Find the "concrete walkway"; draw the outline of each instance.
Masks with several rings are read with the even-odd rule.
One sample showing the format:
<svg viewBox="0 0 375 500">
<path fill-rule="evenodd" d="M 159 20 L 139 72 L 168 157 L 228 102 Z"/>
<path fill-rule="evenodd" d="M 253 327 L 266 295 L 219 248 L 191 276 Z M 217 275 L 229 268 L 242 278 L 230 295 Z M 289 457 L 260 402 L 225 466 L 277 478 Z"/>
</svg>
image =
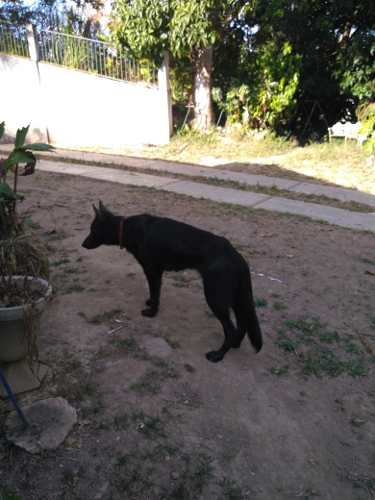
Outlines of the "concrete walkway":
<svg viewBox="0 0 375 500">
<path fill-rule="evenodd" d="M 153 159 L 56 149 L 55 153 L 42 154 L 38 164 L 38 170 L 80 176 L 128 185 L 151 187 L 156 189 L 214 201 L 283 213 L 298 215 L 352 229 L 375 232 L 375 201 L 375 196 L 355 190 L 262 175 L 256 175 L 189 164 Z M 355 212 L 315 203 L 301 201 L 228 187 L 217 186 L 199 182 L 199 178 L 233 182 L 251 189 L 251 186 L 274 187 L 280 190 L 309 195 L 316 195 L 347 202 L 360 203 L 374 208 L 367 213 Z M 0 153 L 6 154 L 10 149 L 10 145 L 0 145 Z M 187 178 L 182 180 L 166 176 L 167 173 L 178 174 Z M 123 168 L 109 168 L 110 165 Z M 127 171 L 126 167 L 133 170 Z"/>
<path fill-rule="evenodd" d="M 274 187 L 278 189 L 301 194 L 323 196 L 345 202 L 353 202 L 375 207 L 375 195 L 361 192 L 352 189 L 328 186 L 321 184 L 294 180 L 263 175 L 257 175 L 209 167 L 204 167 L 191 164 L 181 163 L 157 159 L 141 158 L 130 156 L 115 155 L 56 149 L 55 153 L 41 154 L 54 161 L 62 160 L 66 161 L 70 159 L 88 165 L 109 165 L 158 172 L 182 175 L 188 177 L 234 182 L 247 187 L 258 186 L 270 188 Z M 9 151 L 10 145 L 0 145 L 0 153 Z"/>
<path fill-rule="evenodd" d="M 42 171 L 73 175 L 114 182 L 127 185 L 151 187 L 161 191 L 167 191 L 203 199 L 277 212 L 305 216 L 309 218 L 352 229 L 363 230 L 375 232 L 375 213 L 361 213 L 308 202 L 299 201 L 237 189 L 211 185 L 188 180 L 181 180 L 171 177 L 132 172 L 115 168 L 95 166 L 88 164 L 72 164 L 68 162 L 63 162 L 47 160 L 39 160 L 38 169 Z M 281 184 L 271 184 L 284 189 L 287 184 L 290 190 L 296 190 L 300 184 L 316 187 L 314 194 L 323 194 L 317 189 L 327 187 L 316 184 L 298 183 L 285 179 L 271 178 L 263 176 L 253 176 L 232 172 L 218 171 L 223 174 L 230 174 L 237 177 L 239 175 L 254 179 L 260 185 L 270 179 Z M 210 174 L 202 167 L 183 166 L 185 176 L 189 176 L 186 171 L 192 172 L 201 171 L 205 174 L 199 176 L 208 178 Z M 357 196 L 364 193 L 338 188 L 329 188 L 332 190 L 345 191 Z M 151 168 L 157 171 L 169 172 L 163 168 L 160 161 Z M 182 166 L 168 163 L 168 168 L 172 168 L 171 172 L 175 172 Z M 145 164 L 141 168 L 151 169 L 149 160 L 141 160 Z M 371 206 L 375 206 L 374 201 L 375 196 L 365 195 L 372 202 Z M 131 166 L 127 158 L 122 158 L 122 164 Z M 212 174 L 217 177 L 217 171 L 215 170 Z M 371 204 L 366 200 L 366 204 Z M 190 173 L 190 177 L 194 174 Z"/>
</svg>

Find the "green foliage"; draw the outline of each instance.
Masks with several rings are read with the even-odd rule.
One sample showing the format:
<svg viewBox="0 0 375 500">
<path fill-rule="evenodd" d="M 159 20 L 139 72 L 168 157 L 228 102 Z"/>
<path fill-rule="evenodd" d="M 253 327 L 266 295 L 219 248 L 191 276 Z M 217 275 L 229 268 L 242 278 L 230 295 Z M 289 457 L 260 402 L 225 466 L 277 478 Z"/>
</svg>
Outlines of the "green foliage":
<svg viewBox="0 0 375 500">
<path fill-rule="evenodd" d="M 112 23 L 113 38 L 120 46 L 125 47 L 137 58 L 144 57 L 160 65 L 165 51 L 171 53 L 176 70 L 172 73 L 173 82 L 172 87 L 173 94 L 179 102 L 181 97 L 185 97 L 185 104 L 193 90 L 192 83 L 193 77 L 203 72 L 201 63 L 203 59 L 205 49 L 209 49 L 226 34 L 226 28 L 237 15 L 244 1 L 226 0 L 169 0 L 134 0 L 130 2 L 126 0 L 117 0 L 115 7 Z M 204 102 L 199 105 L 195 102 L 196 123 L 200 123 L 203 129 L 213 120 L 210 111 L 206 112 L 205 117 L 203 110 L 211 110 L 210 93 L 212 67 L 207 62 L 205 77 L 201 78 L 202 86 L 206 85 L 206 92 L 201 98 Z M 190 65 L 190 74 L 186 67 L 186 60 Z M 178 65 L 179 60 L 185 63 Z"/>
<path fill-rule="evenodd" d="M 375 96 L 375 36 L 373 32 L 367 32 L 354 37 L 352 43 L 346 50 L 341 52 L 338 58 L 340 64 L 338 70 L 338 75 L 341 81 L 341 87 L 343 91 L 348 92 L 361 102 L 374 100 Z"/>
<path fill-rule="evenodd" d="M 26 137 L 29 130 L 29 126 L 17 130 L 13 150 L 9 153 L 8 157 L 0 162 L 0 240 L 5 238 L 17 231 L 19 225 L 17 220 L 16 209 L 17 201 L 24 198 L 17 191 L 17 184 L 19 172 L 19 164 L 25 164 L 23 175 L 29 175 L 34 173 L 36 158 L 31 150 L 38 151 L 50 151 L 54 147 L 43 143 L 25 144 Z M 7 176 L 13 172 L 13 189 L 7 182 Z M 5 131 L 5 122 L 0 122 L 0 139 Z"/>
<path fill-rule="evenodd" d="M 374 35 L 372 30 L 375 20 L 375 15 L 371 0 L 337 2 L 333 0 L 319 0 L 295 2 L 288 0 L 259 0 L 255 2 L 227 0 L 132 0 L 117 0 L 113 22 L 114 38 L 138 57 L 146 57 L 160 63 L 163 51 L 168 50 L 173 57 L 172 85 L 174 98 L 179 102 L 183 99 L 186 104 L 193 90 L 191 84 L 195 61 L 200 49 L 214 46 L 214 79 L 216 111 L 224 113 L 230 123 L 237 122 L 250 127 L 269 127 L 278 132 L 292 132 L 300 136 L 324 136 L 328 126 L 342 118 L 354 118 L 354 110 L 358 102 L 374 100 Z M 192 65 L 189 71 L 187 60 Z M 178 64 L 183 59 L 185 64 Z"/>
<path fill-rule="evenodd" d="M 227 115 L 229 124 L 239 122 L 246 126 L 261 128 L 269 127 L 274 128 L 281 122 L 286 122 L 288 117 L 295 107 L 296 103 L 296 93 L 299 82 L 300 57 L 294 53 L 290 44 L 286 41 L 280 50 L 272 43 L 265 44 L 259 51 L 253 64 L 252 73 L 254 77 L 252 83 L 233 87 L 227 93 L 223 107 Z"/>
<path fill-rule="evenodd" d="M 366 103 L 358 108 L 357 113 L 358 118 L 361 122 L 361 126 L 360 133 L 366 136 L 366 137 L 370 137 L 375 130 L 375 103 L 369 103 L 371 104 Z"/>
<path fill-rule="evenodd" d="M 360 134 L 364 135 L 367 139 L 364 145 L 366 151 L 371 154 L 375 154 L 375 103 L 365 103 L 357 108 L 357 116 L 361 123 Z"/>
<path fill-rule="evenodd" d="M 192 93 L 193 81 L 191 64 L 188 58 L 182 58 L 178 59 L 174 59 L 173 64 L 170 69 L 170 80 L 172 96 L 173 102 L 178 103 L 182 103 L 184 106 L 189 100 L 189 98 Z"/>
<path fill-rule="evenodd" d="M 214 13 L 221 9 L 225 9 L 227 2 L 223 1 L 219 2 L 215 0 L 193 0 L 187 1 L 175 0 L 171 2 L 173 6 L 173 13 L 170 24 L 170 49 L 173 54 L 178 57 L 185 56 L 199 49 L 208 47 L 216 42 L 219 35 L 214 22 Z"/>
<path fill-rule="evenodd" d="M 160 0 L 135 0 L 130 3 L 125 0 L 118 0 L 115 5 L 115 9 L 112 22 L 112 31 L 115 41 L 120 45 L 129 49 L 138 58 L 144 57 L 152 60 L 160 64 L 162 57 L 163 51 L 169 49 L 169 41 L 170 7 L 168 1 Z"/>
<path fill-rule="evenodd" d="M 6 489 L 1 489 L 0 492 L 0 500 L 22 500 L 21 496 L 10 490 Z"/>
<path fill-rule="evenodd" d="M 192 57 L 197 50 L 208 47 L 218 41 L 223 30 L 223 23 L 231 19 L 228 15 L 231 11 L 235 14 L 244 2 L 240 2 L 232 0 L 169 0 L 134 0 L 130 2 L 126 0 L 117 0 L 112 21 L 112 32 L 115 40 L 121 45 L 129 48 L 134 55 L 148 58 L 156 62 L 160 62 L 164 51 L 168 51 L 177 58 Z"/>
</svg>

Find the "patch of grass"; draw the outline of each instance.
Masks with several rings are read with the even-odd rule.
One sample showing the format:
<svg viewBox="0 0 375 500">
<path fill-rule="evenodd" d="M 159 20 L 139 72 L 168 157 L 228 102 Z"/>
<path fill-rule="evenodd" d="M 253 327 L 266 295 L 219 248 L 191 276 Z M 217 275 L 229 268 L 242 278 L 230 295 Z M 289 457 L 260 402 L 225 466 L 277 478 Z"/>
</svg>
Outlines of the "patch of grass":
<svg viewBox="0 0 375 500">
<path fill-rule="evenodd" d="M 343 339 L 343 347 L 344 349 L 347 353 L 360 354 L 362 351 L 361 347 L 350 337 L 347 337 Z"/>
<path fill-rule="evenodd" d="M 175 445 L 172 445 L 165 440 L 164 440 L 155 446 L 154 452 L 155 456 L 156 456 L 165 460 L 169 460 L 171 457 L 176 456 L 179 450 Z"/>
<path fill-rule="evenodd" d="M 141 449 L 139 448 L 132 453 L 123 454 L 117 458 L 115 466 L 116 471 L 114 485 L 119 494 L 119 498 L 157 498 L 161 500 L 194 500 L 201 497 L 202 492 L 212 475 L 211 459 L 205 454 L 198 452 L 183 453 L 181 447 L 178 451 L 176 446 L 163 441 L 152 448 Z M 167 474 L 171 476 L 171 480 L 162 483 L 167 485 L 161 488 L 160 477 Z M 169 462 L 170 457 L 174 458 L 173 462 Z M 158 487 L 158 493 L 153 489 Z M 147 441 L 151 444 L 152 440 Z"/>
<path fill-rule="evenodd" d="M 223 500 L 243 500 L 244 496 L 242 491 L 241 489 L 232 479 L 224 478 L 220 485 L 222 489 L 223 497 L 222 495 Z"/>
<path fill-rule="evenodd" d="M 147 415 L 141 410 L 131 414 L 127 414 L 127 413 L 115 416 L 112 423 L 111 428 L 117 431 L 127 431 L 131 428 L 135 429 L 138 432 L 148 438 L 165 437 L 164 424 L 162 420 L 157 416 Z"/>
<path fill-rule="evenodd" d="M 31 216 L 26 216 L 23 220 L 22 222 L 28 227 L 32 229 L 37 230 L 41 229 L 42 226 L 38 223 L 33 221 Z M 0 498 L 1 500 L 1 496 Z"/>
<path fill-rule="evenodd" d="M 156 368 L 148 368 L 144 374 L 133 384 L 129 387 L 133 390 L 141 394 L 158 394 L 161 390 L 163 384 L 166 380 L 170 379 L 174 379 L 178 378 L 178 374 L 176 370 L 173 365 L 161 359 L 153 359 L 153 363 Z"/>
<path fill-rule="evenodd" d="M 138 499 L 152 490 L 152 468 L 150 465 L 146 465 L 147 456 L 139 457 L 135 457 L 134 454 L 128 453 L 119 457 L 116 462 L 116 469 L 115 484 L 121 493 L 120 498 L 133 498 L 135 494 Z"/>
<path fill-rule="evenodd" d="M 260 298 L 256 297 L 254 302 L 256 307 L 260 308 L 262 307 L 266 307 L 268 304 L 267 300 L 263 298 Z"/>
<path fill-rule="evenodd" d="M 112 425 L 110 427 L 115 430 L 118 431 L 123 431 L 128 429 L 131 423 L 131 417 L 127 414 L 122 414 L 120 415 L 116 415 L 113 419 Z"/>
<path fill-rule="evenodd" d="M 132 415 L 132 419 L 136 425 L 137 431 L 145 436 L 145 437 L 150 438 L 160 437 L 164 438 L 166 435 L 164 429 L 164 425 L 162 421 L 159 417 L 147 415 L 143 411 L 139 411 Z"/>
<path fill-rule="evenodd" d="M 126 452 L 121 452 L 115 459 L 114 470 L 110 480 L 115 498 L 173 500 L 195 500 L 202 497 L 205 488 L 213 475 L 212 458 L 201 450 L 202 444 L 200 444 L 198 449 L 191 449 L 181 435 L 181 440 L 173 433 L 166 432 L 165 423 L 170 422 L 171 415 L 164 408 L 161 416 L 146 414 L 141 410 L 117 417 L 117 425 L 124 429 L 129 437 Z M 235 486 L 227 482 L 228 491 L 236 492 Z"/>
<path fill-rule="evenodd" d="M 368 372 L 368 359 L 361 347 L 352 336 L 341 336 L 335 331 L 329 329 L 316 318 L 289 320 L 285 321 L 278 333 L 276 345 L 287 354 L 293 353 L 294 357 L 301 368 L 301 373 L 307 376 L 314 376 L 319 377 L 324 376 L 335 377 L 344 374 L 354 377 L 366 376 Z M 276 375 L 283 374 L 283 367 L 273 369 L 272 373 Z"/>
<path fill-rule="evenodd" d="M 85 289 L 83 286 L 82 286 L 76 283 L 73 283 L 73 284 L 64 289 L 64 293 L 80 293 L 86 290 Z"/>
<path fill-rule="evenodd" d="M 14 492 L 8 489 L 1 489 L 0 492 L 0 500 L 22 500 L 21 496 L 20 496 Z"/>
<path fill-rule="evenodd" d="M 301 342 L 306 343 L 313 342 L 317 338 L 322 342 L 327 343 L 331 343 L 336 342 L 340 339 L 336 331 L 327 330 L 325 326 L 321 324 L 320 320 L 315 318 L 308 319 L 292 320 L 286 320 L 284 324 L 287 329 L 294 332 L 297 336 L 297 343 Z"/>
<path fill-rule="evenodd" d="M 296 352 L 297 347 L 299 346 L 299 342 L 284 335 L 283 331 L 282 331 L 280 332 L 279 333 L 279 338 L 276 343 L 280 349 L 290 353 L 292 352 Z"/>
<path fill-rule="evenodd" d="M 134 337 L 128 337 L 123 339 L 117 338 L 112 338 L 110 342 L 113 347 L 119 350 L 124 351 L 128 355 L 136 359 L 149 360 L 151 357 L 144 349 L 140 347 Z"/>
<path fill-rule="evenodd" d="M 76 380 L 74 384 L 72 384 L 67 388 L 66 395 L 68 399 L 73 399 L 77 401 L 82 401 L 86 399 L 90 399 L 94 398 L 97 394 L 97 386 L 93 382 L 89 381 Z"/>
<path fill-rule="evenodd" d="M 64 269 L 64 273 L 67 274 L 74 274 L 76 275 L 80 273 L 82 271 L 79 268 L 75 267 L 68 267 Z"/>
<path fill-rule="evenodd" d="M 56 261 L 52 261 L 50 264 L 50 266 L 55 267 L 59 267 L 63 265 L 71 263 L 69 258 L 64 258 Z"/>
<path fill-rule="evenodd" d="M 175 484 L 172 483 L 170 491 L 166 491 L 162 497 L 171 500 L 192 500 L 200 497 L 204 488 L 212 476 L 213 472 L 211 463 L 212 461 L 209 457 L 201 453 L 194 453 L 196 454 L 184 455 L 183 458 L 184 466 L 180 468 L 181 474 Z"/>
<path fill-rule="evenodd" d="M 275 301 L 273 304 L 273 309 L 277 311 L 280 311 L 288 309 L 288 306 L 285 304 L 279 301 Z"/>
<path fill-rule="evenodd" d="M 369 498 L 373 497 L 375 493 L 375 477 L 371 477 L 366 475 L 350 472 L 347 476 L 347 478 L 352 484 L 354 488 L 358 489 L 365 490 Z"/>
<path fill-rule="evenodd" d="M 319 347 L 312 350 L 304 356 L 303 365 L 303 373 L 306 375 L 314 375 L 319 377 L 323 374 L 333 377 L 336 377 L 344 373 L 346 367 L 345 363 L 338 358 L 333 351 L 327 348 Z"/>
<path fill-rule="evenodd" d="M 289 365 L 283 365 L 285 366 L 276 367 L 272 367 L 270 371 L 273 375 L 282 376 L 287 374 L 289 370 Z"/>
<path fill-rule="evenodd" d="M 79 402 L 89 399 L 94 400 L 98 395 L 98 387 L 90 378 L 89 374 L 84 370 L 79 360 L 65 353 L 64 361 L 61 364 L 56 370 L 56 381 L 58 389 L 58 395 L 71 401 L 73 400 Z"/>
</svg>

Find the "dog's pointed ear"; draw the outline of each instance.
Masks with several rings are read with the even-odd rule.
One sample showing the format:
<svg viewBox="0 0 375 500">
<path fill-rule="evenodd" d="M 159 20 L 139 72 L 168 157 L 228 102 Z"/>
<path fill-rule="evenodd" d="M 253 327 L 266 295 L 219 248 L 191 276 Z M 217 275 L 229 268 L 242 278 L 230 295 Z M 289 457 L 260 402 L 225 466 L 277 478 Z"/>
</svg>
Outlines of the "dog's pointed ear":
<svg viewBox="0 0 375 500">
<path fill-rule="evenodd" d="M 96 216 L 100 215 L 99 214 L 99 211 L 95 205 L 96 204 L 92 204 L 93 209 Z"/>
<path fill-rule="evenodd" d="M 112 215 L 111 211 L 103 204 L 101 200 L 99 200 L 99 215 L 100 215 L 104 217 L 110 215 Z"/>
</svg>

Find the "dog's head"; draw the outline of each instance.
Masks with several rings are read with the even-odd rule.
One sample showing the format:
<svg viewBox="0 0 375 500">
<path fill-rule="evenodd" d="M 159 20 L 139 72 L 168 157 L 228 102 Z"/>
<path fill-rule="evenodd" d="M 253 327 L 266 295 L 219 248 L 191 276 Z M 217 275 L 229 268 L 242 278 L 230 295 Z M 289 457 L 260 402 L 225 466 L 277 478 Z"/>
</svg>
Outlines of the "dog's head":
<svg viewBox="0 0 375 500">
<path fill-rule="evenodd" d="M 82 246 L 87 249 L 94 249 L 98 247 L 103 244 L 111 244 L 111 223 L 114 217 L 112 213 L 105 207 L 100 200 L 98 209 L 94 204 L 93 206 L 95 217 L 91 225 L 89 234 L 83 242 Z"/>
</svg>

